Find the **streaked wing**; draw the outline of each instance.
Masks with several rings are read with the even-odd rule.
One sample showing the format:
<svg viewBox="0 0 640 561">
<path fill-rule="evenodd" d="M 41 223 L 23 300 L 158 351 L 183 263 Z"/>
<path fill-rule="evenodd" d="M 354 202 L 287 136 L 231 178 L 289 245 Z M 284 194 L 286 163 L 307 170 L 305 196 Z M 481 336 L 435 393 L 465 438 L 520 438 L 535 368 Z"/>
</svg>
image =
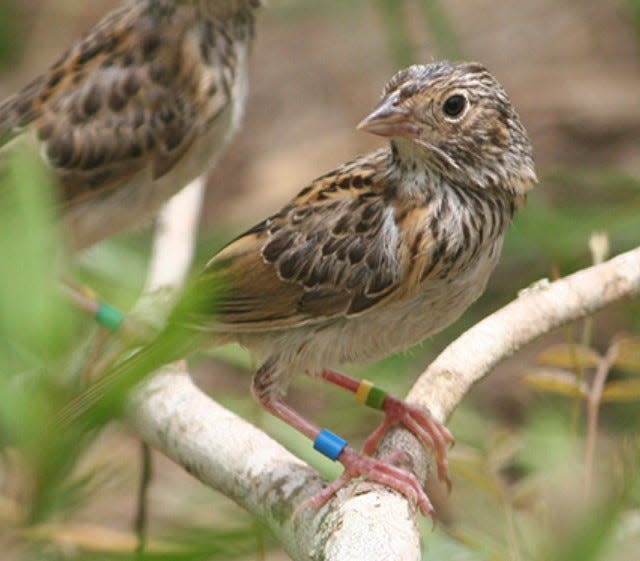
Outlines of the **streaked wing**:
<svg viewBox="0 0 640 561">
<path fill-rule="evenodd" d="M 20 129 L 18 126 L 18 116 L 16 110 L 16 97 L 11 97 L 0 103 L 0 148 L 9 142 L 14 138 L 20 134 Z"/>
<path fill-rule="evenodd" d="M 387 153 L 383 150 L 347 165 L 315 181 L 279 212 L 239 237 L 219 253 L 208 265 L 202 277 L 203 286 L 224 277 L 224 298 L 217 308 L 214 329 L 229 331 L 250 331 L 282 328 L 326 321 L 331 318 L 346 317 L 364 312 L 388 297 L 398 287 L 401 271 L 397 258 L 399 237 L 393 211 L 384 199 L 384 193 L 371 187 L 379 181 L 378 170 Z M 197 323 L 206 323 L 206 312 Z"/>
<path fill-rule="evenodd" d="M 46 73 L 0 107 L 0 141 L 7 141 L 25 127 L 33 128 L 44 145 L 44 153 L 64 184 L 63 201 L 69 205 L 114 189 L 147 167 L 151 177 L 158 178 L 170 171 L 202 131 L 229 102 L 229 93 L 222 83 L 223 76 L 216 77 L 210 67 L 207 77 L 196 63 L 200 58 L 198 42 L 186 32 L 193 27 L 175 12 L 163 13 L 140 4 L 124 7 L 108 16 Z M 185 55 L 184 49 L 194 49 L 192 56 Z"/>
</svg>

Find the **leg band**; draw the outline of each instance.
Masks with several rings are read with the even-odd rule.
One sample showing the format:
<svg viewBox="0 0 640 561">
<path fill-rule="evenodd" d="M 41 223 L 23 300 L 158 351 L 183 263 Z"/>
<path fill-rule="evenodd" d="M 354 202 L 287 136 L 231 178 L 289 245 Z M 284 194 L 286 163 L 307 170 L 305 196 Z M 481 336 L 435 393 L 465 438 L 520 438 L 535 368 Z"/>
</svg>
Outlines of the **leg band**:
<svg viewBox="0 0 640 561">
<path fill-rule="evenodd" d="M 322 429 L 318 434 L 313 444 L 313 448 L 325 456 L 334 461 L 336 461 L 340 454 L 347 445 L 347 441 L 338 436 L 327 429 Z"/>
<path fill-rule="evenodd" d="M 117 331 L 121 325 L 124 319 L 124 314 L 120 311 L 105 303 L 100 302 L 98 311 L 96 314 L 95 318 L 98 323 L 113 332 Z"/>
<path fill-rule="evenodd" d="M 376 409 L 382 409 L 385 397 L 387 396 L 387 392 L 376 386 L 371 382 L 367 380 L 362 380 L 355 394 L 356 401 L 369 407 Z"/>
</svg>

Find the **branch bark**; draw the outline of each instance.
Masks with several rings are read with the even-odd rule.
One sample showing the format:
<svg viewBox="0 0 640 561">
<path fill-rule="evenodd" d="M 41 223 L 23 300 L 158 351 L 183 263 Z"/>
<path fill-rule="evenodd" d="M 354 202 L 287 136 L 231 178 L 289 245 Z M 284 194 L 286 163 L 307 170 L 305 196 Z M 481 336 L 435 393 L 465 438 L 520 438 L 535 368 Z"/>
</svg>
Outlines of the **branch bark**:
<svg viewBox="0 0 640 561">
<path fill-rule="evenodd" d="M 524 290 L 517 299 L 477 324 L 448 346 L 420 377 L 408 395 L 409 400 L 427 407 L 437 419 L 444 420 L 449 416 L 473 384 L 483 377 L 501 361 L 537 338 L 565 324 L 587 316 L 619 300 L 640 295 L 640 247 L 598 265 L 587 268 L 551 283 L 535 286 Z"/>
<path fill-rule="evenodd" d="M 183 366 L 171 365 L 143 383 L 132 400 L 130 411 L 131 424 L 143 439 L 167 455 L 204 483 L 220 491 L 266 522 L 295 561 L 379 559 L 408 561 L 421 559 L 420 544 L 415 508 L 394 491 L 366 482 L 356 482 L 340 492 L 330 503 L 318 511 L 303 510 L 294 514 L 295 506 L 316 492 L 324 484 L 316 472 L 262 432 L 212 401 L 195 387 Z M 418 380 L 409 394 L 408 400 L 427 408 L 441 421 L 449 416 L 473 384 L 489 373 L 496 364 L 533 340 L 563 324 L 588 315 L 615 301 L 640 294 L 640 247 L 600 265 L 586 269 L 543 287 L 526 290 L 516 300 L 479 323 L 447 347 Z M 424 479 L 433 463 L 432 453 L 422 448 L 409 432 L 397 428 L 382 442 L 381 453 L 397 447 L 407 451 L 411 459 L 410 466 L 419 478 Z M 166 252 L 156 253 L 161 262 L 153 263 L 161 269 L 172 266 Z M 170 283 L 172 274 L 162 270 L 157 275 Z M 175 221 L 169 216 L 165 216 L 169 227 Z"/>
<path fill-rule="evenodd" d="M 146 294 L 168 287 L 174 289 L 179 287 L 183 284 L 192 263 L 200 214 L 206 183 L 206 177 L 202 176 L 193 181 L 166 203 L 157 218 L 153 245 L 144 292 Z"/>
</svg>

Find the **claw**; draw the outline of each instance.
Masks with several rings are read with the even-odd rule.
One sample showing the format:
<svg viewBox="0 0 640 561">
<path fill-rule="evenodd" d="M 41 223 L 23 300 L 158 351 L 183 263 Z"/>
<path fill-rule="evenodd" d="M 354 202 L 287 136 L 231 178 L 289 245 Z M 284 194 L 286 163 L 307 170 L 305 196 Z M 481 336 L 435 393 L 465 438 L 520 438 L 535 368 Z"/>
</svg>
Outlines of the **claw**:
<svg viewBox="0 0 640 561">
<path fill-rule="evenodd" d="M 409 499 L 416 502 L 423 515 L 432 517 L 435 521 L 435 512 L 429 499 L 422 487 L 414 475 L 391 464 L 390 461 L 397 459 L 405 453 L 396 451 L 383 459 L 376 459 L 359 453 L 350 447 L 346 447 L 338 458 L 346 469 L 340 477 L 310 498 L 301 503 L 294 512 L 294 516 L 301 510 L 308 507 L 321 508 L 340 489 L 355 478 L 363 477 L 370 481 L 389 487 L 399 492 Z"/>
<path fill-rule="evenodd" d="M 365 442 L 363 449 L 364 453 L 371 455 L 376 451 L 380 441 L 391 427 L 399 424 L 403 425 L 416 436 L 423 446 L 433 448 L 436 456 L 438 477 L 440 481 L 444 481 L 450 491 L 451 483 L 448 477 L 447 448 L 454 440 L 449 430 L 441 423 L 435 419 L 428 413 L 421 409 L 391 396 L 386 396 L 383 408 L 386 416 L 383 422 L 375 430 Z"/>
</svg>

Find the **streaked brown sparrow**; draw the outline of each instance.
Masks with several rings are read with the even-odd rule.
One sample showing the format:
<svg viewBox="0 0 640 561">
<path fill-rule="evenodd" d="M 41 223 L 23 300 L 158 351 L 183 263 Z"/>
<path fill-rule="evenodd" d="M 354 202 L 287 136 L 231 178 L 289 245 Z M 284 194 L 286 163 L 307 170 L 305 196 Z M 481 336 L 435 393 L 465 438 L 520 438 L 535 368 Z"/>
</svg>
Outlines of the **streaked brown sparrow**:
<svg viewBox="0 0 640 561">
<path fill-rule="evenodd" d="M 198 281 L 202 291 L 225 278 L 223 301 L 211 309 L 205 309 L 193 320 L 198 329 L 209 331 L 214 344 L 235 341 L 251 350 L 262 362 L 251 384 L 255 397 L 265 408 L 311 438 L 322 452 L 344 464 L 345 474 L 311 501 L 319 506 L 350 478 L 363 475 L 416 498 L 423 513 L 432 514 L 431 504 L 415 477 L 390 463 L 369 457 L 388 428 L 400 422 L 426 445 L 436 447 L 439 477 L 446 479 L 446 446 L 451 437 L 447 429 L 422 410 L 330 369 L 343 362 L 372 360 L 409 347 L 449 325 L 481 294 L 498 260 L 506 230 L 516 209 L 520 208 L 536 180 L 529 138 L 503 88 L 481 63 L 440 63 L 413 66 L 399 72 L 389 81 L 377 106 L 360 124 L 358 128 L 390 139 L 390 145 L 349 162 L 311 182 L 286 206 L 230 243 L 212 259 Z M 362 400 L 385 411 L 386 419 L 366 443 L 362 455 L 333 435 L 315 425 L 284 402 L 287 386 L 297 372 L 318 376 L 358 394 Z"/>
<path fill-rule="evenodd" d="M 0 146 L 27 132 L 41 143 L 44 157 L 62 183 L 61 198 L 70 232 L 72 250 L 81 249 L 150 218 L 166 200 L 192 180 L 210 169 L 240 124 L 247 94 L 247 57 L 254 31 L 254 10 L 262 0 L 132 0 L 108 15 L 63 55 L 58 62 L 17 94 L 0 103 Z"/>
</svg>

